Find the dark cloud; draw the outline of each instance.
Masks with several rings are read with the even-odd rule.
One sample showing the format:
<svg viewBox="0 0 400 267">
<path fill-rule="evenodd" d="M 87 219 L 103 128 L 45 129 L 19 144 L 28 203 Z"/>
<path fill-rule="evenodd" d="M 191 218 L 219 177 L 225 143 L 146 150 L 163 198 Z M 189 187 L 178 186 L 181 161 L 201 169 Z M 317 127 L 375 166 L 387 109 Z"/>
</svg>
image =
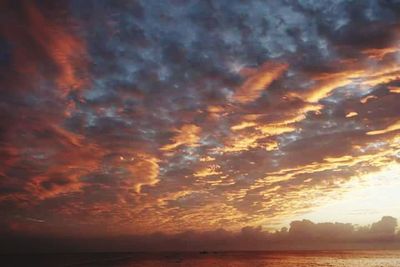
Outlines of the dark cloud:
<svg viewBox="0 0 400 267">
<path fill-rule="evenodd" d="M 299 250 L 310 249 L 335 249 L 349 247 L 363 249 L 372 247 L 377 248 L 398 248 L 400 244 L 400 235 L 394 232 L 394 226 L 398 223 L 395 218 L 387 216 L 370 226 L 362 227 L 357 227 L 351 224 L 337 223 L 314 223 L 308 220 L 296 221 L 291 222 L 289 229 L 283 227 L 280 231 L 272 232 L 265 231 L 260 227 L 244 227 L 238 232 L 233 232 L 222 229 L 201 232 L 193 231 L 187 231 L 176 234 L 167 234 L 160 232 L 147 235 L 128 235 L 112 237 L 90 237 L 85 239 L 74 237 L 63 238 L 56 244 L 54 239 L 42 236 L 5 235 L 0 240 L 3 251 L 33 252 L 48 252 L 67 251 L 71 252 L 88 251 L 187 251 L 213 251 L 280 250 L 295 249 Z M 39 224 L 44 222 L 41 220 L 26 218 L 20 221 L 31 222 Z M 39 244 L 32 248 L 32 243 Z M 14 229 L 18 226 L 10 226 Z"/>
<path fill-rule="evenodd" d="M 377 222 L 372 224 L 371 227 L 370 231 L 378 235 L 380 235 L 378 234 L 390 236 L 394 234 L 395 234 L 396 229 L 397 225 L 397 221 L 395 218 L 388 216 L 386 216 L 381 219 L 381 220 Z"/>
</svg>

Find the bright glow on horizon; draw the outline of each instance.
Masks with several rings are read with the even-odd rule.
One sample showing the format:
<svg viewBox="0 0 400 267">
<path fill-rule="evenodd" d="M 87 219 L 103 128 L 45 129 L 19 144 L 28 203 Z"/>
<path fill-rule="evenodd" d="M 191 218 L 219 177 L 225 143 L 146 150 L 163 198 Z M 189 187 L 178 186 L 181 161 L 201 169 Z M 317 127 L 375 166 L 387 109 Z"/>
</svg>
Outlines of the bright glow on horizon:
<svg viewBox="0 0 400 267">
<path fill-rule="evenodd" d="M 383 216 L 390 215 L 397 217 L 400 213 L 400 193 L 400 163 L 393 162 L 386 167 L 379 171 L 367 174 L 350 180 L 344 187 L 346 191 L 339 197 L 316 209 L 311 212 L 300 215 L 294 219 L 298 220 L 305 218 L 317 222 L 345 222 L 362 225 L 370 224 Z"/>
</svg>

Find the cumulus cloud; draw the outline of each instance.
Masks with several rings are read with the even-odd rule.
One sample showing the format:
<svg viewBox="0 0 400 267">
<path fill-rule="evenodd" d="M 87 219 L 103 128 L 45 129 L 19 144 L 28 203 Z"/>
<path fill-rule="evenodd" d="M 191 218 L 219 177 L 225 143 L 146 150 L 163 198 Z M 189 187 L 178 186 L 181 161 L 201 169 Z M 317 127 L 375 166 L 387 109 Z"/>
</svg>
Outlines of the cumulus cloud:
<svg viewBox="0 0 400 267">
<path fill-rule="evenodd" d="M 397 225 L 397 219 L 389 216 L 385 216 L 379 221 L 371 225 L 370 232 L 378 234 L 386 235 L 390 236 L 395 234 L 396 229 Z"/>
</svg>

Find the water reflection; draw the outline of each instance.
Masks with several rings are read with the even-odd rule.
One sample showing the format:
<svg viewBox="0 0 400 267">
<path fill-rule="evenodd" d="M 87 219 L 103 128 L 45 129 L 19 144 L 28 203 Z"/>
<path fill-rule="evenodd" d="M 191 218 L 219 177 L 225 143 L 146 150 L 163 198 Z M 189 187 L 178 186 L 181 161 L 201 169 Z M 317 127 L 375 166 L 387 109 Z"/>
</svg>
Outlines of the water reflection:
<svg viewBox="0 0 400 267">
<path fill-rule="evenodd" d="M 201 252 L 179 253 L 103 253 L 81 254 L 59 254 L 37 255 L 24 255 L 24 257 L 16 255 L 0 256 L 2 264 L 2 266 L 103 266 L 129 267 L 219 267 L 314 267 L 318 266 L 341 267 L 396 267 L 400 266 L 400 251 L 338 251 L 334 252 L 330 251 L 308 252 Z"/>
</svg>

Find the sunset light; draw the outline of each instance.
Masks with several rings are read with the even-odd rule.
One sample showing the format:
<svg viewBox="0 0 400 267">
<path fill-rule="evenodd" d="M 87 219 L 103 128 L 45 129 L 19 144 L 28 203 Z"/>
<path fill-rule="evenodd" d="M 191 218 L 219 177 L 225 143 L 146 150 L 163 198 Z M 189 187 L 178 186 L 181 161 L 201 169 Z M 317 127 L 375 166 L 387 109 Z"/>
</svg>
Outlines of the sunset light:
<svg viewBox="0 0 400 267">
<path fill-rule="evenodd" d="M 400 55 L 400 0 L 40 0 L 0 0 L 0 267 L 3 254 L 14 260 L 34 260 L 11 255 L 30 253 L 50 266 L 69 266 L 93 260 L 87 253 L 96 252 L 99 257 L 134 260 L 110 266 L 278 266 L 364 266 L 400 266 Z M 72 253 L 64 258 L 57 256 L 54 265 L 46 253 Z M 295 254 L 312 250 L 313 257 Z M 299 265 L 280 265 L 277 259 Z M 22 266 L 48 266 L 25 262 Z M 190 253 L 179 257 L 173 253 Z M 253 258 L 247 251 L 257 252 Z M 129 253 L 123 256 L 111 253 Z"/>
</svg>

